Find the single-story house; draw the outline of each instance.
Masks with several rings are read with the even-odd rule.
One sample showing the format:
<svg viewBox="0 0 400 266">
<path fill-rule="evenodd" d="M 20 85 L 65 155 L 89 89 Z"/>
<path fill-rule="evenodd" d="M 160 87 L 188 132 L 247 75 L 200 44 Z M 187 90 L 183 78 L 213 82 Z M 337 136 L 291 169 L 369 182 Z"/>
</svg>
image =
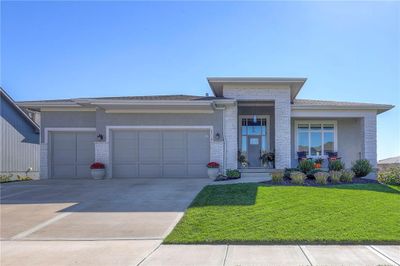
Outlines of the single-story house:
<svg viewBox="0 0 400 266">
<path fill-rule="evenodd" d="M 32 117 L 18 106 L 10 96 L 0 87 L 0 94 L 1 98 L 0 105 L 0 134 L 1 138 L 0 145 L 0 175 L 9 177 L 11 179 L 15 179 L 17 175 L 24 176 L 28 176 L 32 178 L 39 178 L 39 173 L 40 129 L 38 124 L 34 121 Z"/>
<path fill-rule="evenodd" d="M 392 157 L 384 159 L 378 161 L 378 167 L 380 170 L 384 170 L 393 167 L 400 167 L 400 156 L 395 156 L 397 157 Z"/>
<path fill-rule="evenodd" d="M 305 151 L 309 157 L 325 157 L 330 152 L 336 152 L 349 168 L 352 161 L 362 158 L 368 159 L 375 168 L 377 164 L 377 115 L 391 109 L 392 105 L 296 99 L 296 97 L 306 80 L 305 78 L 207 78 L 214 96 L 169 95 L 159 96 L 142 96 L 87 98 L 20 102 L 20 106 L 41 112 L 41 178 L 80 178 L 89 177 L 89 165 L 95 161 L 105 163 L 108 178 L 163 177 L 206 177 L 206 164 L 211 161 L 219 162 L 221 169 L 240 169 L 243 165 L 237 161 L 244 156 L 248 162 L 247 171 L 251 170 L 258 171 L 264 168 L 260 156 L 267 152 L 273 152 L 275 157 L 274 168 L 279 169 L 297 166 L 297 151 Z"/>
</svg>

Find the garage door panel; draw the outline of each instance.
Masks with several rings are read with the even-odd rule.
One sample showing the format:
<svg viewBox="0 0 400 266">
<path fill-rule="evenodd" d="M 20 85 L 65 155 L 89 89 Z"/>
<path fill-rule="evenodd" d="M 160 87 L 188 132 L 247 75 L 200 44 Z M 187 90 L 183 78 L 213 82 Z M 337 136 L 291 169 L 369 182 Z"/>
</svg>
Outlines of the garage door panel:
<svg viewBox="0 0 400 266">
<path fill-rule="evenodd" d="M 53 164 L 56 165 L 71 165 L 75 164 L 76 160 L 76 149 L 61 150 L 53 149 Z"/>
<path fill-rule="evenodd" d="M 188 148 L 187 146 L 188 152 L 188 163 L 203 163 L 207 164 L 209 159 L 209 134 L 203 131 L 194 131 L 192 132 L 188 132 Z"/>
<path fill-rule="evenodd" d="M 139 134 L 139 162 L 142 163 L 159 163 L 161 160 L 161 132 L 157 131 L 141 131 Z"/>
<path fill-rule="evenodd" d="M 82 165 L 77 165 L 76 176 L 78 178 L 89 178 L 91 177 L 90 168 L 90 164 L 86 164 Z"/>
<path fill-rule="evenodd" d="M 140 164 L 139 167 L 139 175 L 142 177 L 158 177 L 162 176 L 162 168 L 160 164 Z"/>
<path fill-rule="evenodd" d="M 76 176 L 76 172 L 75 165 L 69 164 L 71 165 L 54 165 L 53 168 L 53 177 L 56 178 L 72 178 Z"/>
<path fill-rule="evenodd" d="M 186 177 L 187 175 L 187 168 L 185 165 L 179 164 L 164 164 L 163 167 L 163 176 L 168 177 Z"/>
<path fill-rule="evenodd" d="M 136 163 L 138 160 L 138 136 L 137 132 L 128 131 L 124 131 L 120 132 L 116 131 L 113 135 L 113 156 L 115 161 L 121 163 Z"/>
<path fill-rule="evenodd" d="M 80 132 L 76 134 L 77 138 L 77 163 L 80 164 L 85 164 L 90 166 L 90 164 L 94 162 L 95 158 L 94 153 L 94 148 L 95 134 L 92 132 Z"/>
<path fill-rule="evenodd" d="M 74 164 L 76 160 L 76 139 L 74 134 L 61 132 L 55 132 L 52 136 L 52 143 L 53 159 L 54 165 L 58 165 L 60 164 L 65 165 Z"/>
<path fill-rule="evenodd" d="M 90 178 L 90 164 L 93 163 L 95 158 L 94 153 L 95 132 L 52 132 L 51 137 L 51 151 L 52 177 L 57 178 Z"/>
<path fill-rule="evenodd" d="M 138 165 L 136 164 L 118 164 L 114 166 L 113 167 L 113 177 L 116 178 L 128 178 L 137 177 L 139 176 L 138 171 Z"/>
<path fill-rule="evenodd" d="M 207 175 L 207 169 L 204 164 L 188 164 L 188 176 L 193 177 L 206 177 Z"/>
<path fill-rule="evenodd" d="M 163 162 L 165 163 L 184 162 L 186 161 L 186 133 L 183 131 L 167 131 L 163 132 Z"/>
</svg>

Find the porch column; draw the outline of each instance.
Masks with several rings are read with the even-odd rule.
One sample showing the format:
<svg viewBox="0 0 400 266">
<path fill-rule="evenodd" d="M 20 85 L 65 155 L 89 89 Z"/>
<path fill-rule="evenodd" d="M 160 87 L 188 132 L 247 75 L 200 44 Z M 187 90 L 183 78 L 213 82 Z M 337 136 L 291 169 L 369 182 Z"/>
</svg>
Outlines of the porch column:
<svg viewBox="0 0 400 266">
<path fill-rule="evenodd" d="M 238 112 L 237 105 L 236 103 L 232 105 L 226 105 L 224 112 L 224 116 L 223 120 L 224 124 L 225 158 L 225 164 L 224 162 L 225 169 L 237 169 L 237 165 L 238 165 L 237 161 L 238 145 Z"/>
<path fill-rule="evenodd" d="M 362 154 L 364 159 L 368 159 L 373 167 L 377 167 L 377 126 L 376 113 L 372 112 L 365 115 L 364 116 L 362 120 L 362 133 L 363 137 Z"/>
<path fill-rule="evenodd" d="M 277 97 L 275 100 L 275 168 L 280 169 L 289 168 L 291 164 L 291 128 L 291 109 L 290 100 L 286 97 Z"/>
<path fill-rule="evenodd" d="M 109 147 L 109 143 L 104 141 L 97 141 L 94 143 L 95 147 L 95 161 L 98 162 L 102 163 L 105 165 L 106 169 L 106 176 L 107 178 L 111 178 L 112 176 L 112 166 L 110 162 Z"/>
<path fill-rule="evenodd" d="M 49 170 L 48 159 L 49 161 L 48 155 L 49 157 L 48 150 L 48 144 L 46 143 L 41 143 L 40 146 L 40 179 L 47 179 L 49 178 L 48 174 Z"/>
</svg>

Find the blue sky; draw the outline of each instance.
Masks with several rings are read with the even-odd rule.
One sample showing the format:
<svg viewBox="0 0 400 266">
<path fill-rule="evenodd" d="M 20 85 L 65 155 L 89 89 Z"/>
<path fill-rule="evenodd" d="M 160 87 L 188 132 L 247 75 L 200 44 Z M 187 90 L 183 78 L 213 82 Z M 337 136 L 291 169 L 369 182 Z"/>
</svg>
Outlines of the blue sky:
<svg viewBox="0 0 400 266">
<path fill-rule="evenodd" d="M 15 100 L 28 100 L 104 96 L 163 94 L 191 94 L 202 95 L 207 92 L 211 93 L 206 80 L 207 76 L 260 76 L 305 77 L 309 79 L 297 98 L 355 101 L 394 104 L 396 108 L 378 117 L 378 158 L 400 155 L 400 3 L 392 2 L 251 2 L 93 2 L 25 2 L 1 1 L 1 85 Z"/>
</svg>

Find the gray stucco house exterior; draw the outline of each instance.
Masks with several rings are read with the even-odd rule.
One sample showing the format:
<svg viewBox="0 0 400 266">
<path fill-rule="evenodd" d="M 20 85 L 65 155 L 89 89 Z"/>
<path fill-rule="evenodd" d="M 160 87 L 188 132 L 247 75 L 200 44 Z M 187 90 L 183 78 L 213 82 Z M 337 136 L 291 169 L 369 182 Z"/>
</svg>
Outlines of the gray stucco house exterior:
<svg viewBox="0 0 400 266">
<path fill-rule="evenodd" d="M 41 178 L 80 178 L 89 177 L 89 166 L 93 161 L 103 162 L 106 166 L 108 178 L 163 177 L 206 177 L 206 164 L 211 161 L 219 162 L 221 169 L 234 169 L 241 168 L 238 158 L 239 153 L 245 156 L 249 163 L 247 171 L 264 169 L 259 156 L 265 152 L 275 152 L 275 168 L 297 167 L 297 151 L 306 151 L 309 157 L 326 157 L 327 152 L 337 152 L 348 167 L 355 159 L 366 158 L 376 167 L 377 163 L 377 115 L 392 108 L 392 105 L 340 102 L 313 100 L 302 100 L 295 98 L 307 79 L 301 78 L 207 78 L 214 96 L 199 96 L 177 95 L 91 98 L 20 102 L 20 106 L 41 112 L 41 135 L 40 146 Z"/>
<path fill-rule="evenodd" d="M 0 94 L 1 98 L 0 105 L 0 134 L 1 138 L 0 145 L 0 175 L 11 176 L 15 178 L 17 174 L 23 176 L 27 175 L 32 178 L 39 178 L 39 173 L 40 129 L 38 124 L 26 112 L 20 108 L 6 92 L 0 87 Z"/>
</svg>

